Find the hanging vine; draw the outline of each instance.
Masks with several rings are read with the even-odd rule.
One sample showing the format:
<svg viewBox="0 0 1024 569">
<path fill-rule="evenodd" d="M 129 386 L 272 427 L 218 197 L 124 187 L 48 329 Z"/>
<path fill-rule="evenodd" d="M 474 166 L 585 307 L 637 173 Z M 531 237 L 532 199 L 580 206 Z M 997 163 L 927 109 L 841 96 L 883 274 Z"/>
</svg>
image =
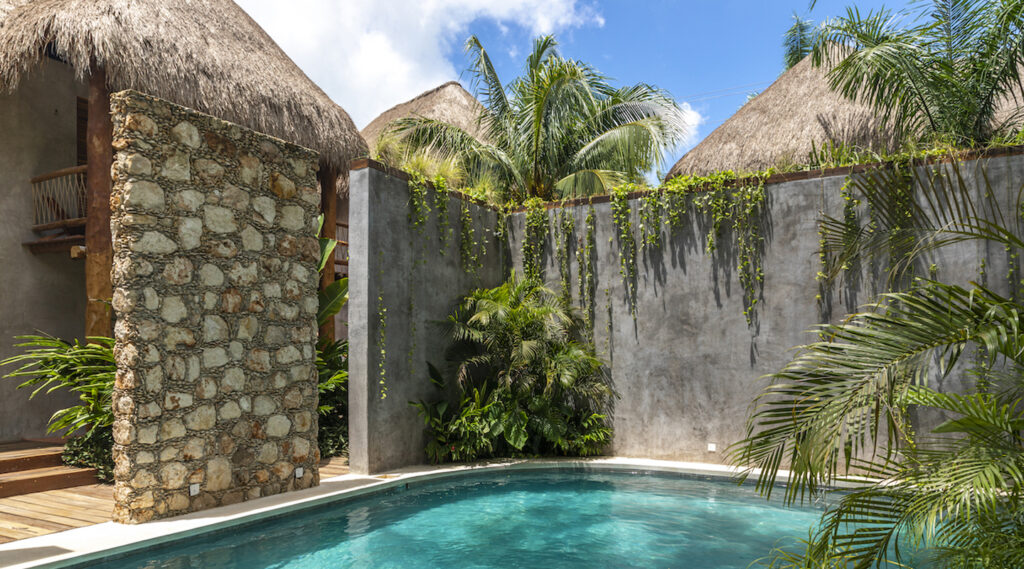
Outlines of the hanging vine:
<svg viewBox="0 0 1024 569">
<path fill-rule="evenodd" d="M 386 343 L 387 309 L 384 303 L 383 295 L 378 295 L 378 315 L 379 319 L 378 326 L 378 336 L 377 341 L 378 359 L 379 393 L 381 399 L 386 399 L 387 395 L 386 370 L 386 355 L 387 357 Z"/>
<path fill-rule="evenodd" d="M 459 242 L 460 260 L 461 267 L 468 274 L 475 274 L 481 265 L 481 261 L 478 252 L 478 242 L 477 242 L 473 219 L 467 202 L 462 201 L 460 211 L 460 238 Z"/>
<path fill-rule="evenodd" d="M 556 229 L 557 233 L 555 245 L 556 259 L 558 264 L 562 299 L 568 306 L 572 301 L 572 281 L 569 252 L 572 246 L 575 229 L 575 220 L 572 213 L 563 207 L 556 214 Z"/>
<path fill-rule="evenodd" d="M 531 198 L 523 204 L 526 209 L 525 230 L 522 246 L 523 271 L 527 278 L 542 280 L 543 275 L 542 266 L 543 251 L 549 230 L 549 220 L 543 201 L 538 198 Z"/>
<path fill-rule="evenodd" d="M 443 256 L 446 252 L 446 247 L 452 232 L 448 213 L 449 199 L 449 191 L 445 178 L 438 176 L 433 179 L 433 199 L 434 209 L 437 213 L 439 239 L 441 243 L 440 252 Z"/>
<path fill-rule="evenodd" d="M 409 174 L 411 179 L 408 181 L 409 197 L 409 221 L 418 232 L 423 232 L 430 208 L 427 202 L 428 184 L 425 177 L 421 174 L 414 172 Z"/>
<path fill-rule="evenodd" d="M 716 251 L 723 227 L 728 224 L 737 247 L 737 276 L 744 294 L 743 303 L 743 314 L 749 326 L 754 324 L 757 306 L 763 287 L 763 268 L 762 264 L 763 238 L 761 234 L 761 220 L 765 198 L 764 183 L 767 174 L 761 174 L 739 181 L 733 172 L 720 172 L 708 177 L 685 177 L 675 184 L 677 192 L 688 187 L 697 187 L 704 190 L 694 194 L 693 205 L 698 212 L 710 216 L 711 226 L 706 237 L 706 252 L 711 255 Z"/>
<path fill-rule="evenodd" d="M 584 322 L 591 344 L 593 341 L 594 329 L 596 281 L 594 273 L 596 250 L 596 226 L 594 208 L 590 205 L 585 221 L 585 235 L 576 248 L 578 294 L 580 307 L 583 313 Z"/>
<path fill-rule="evenodd" d="M 642 242 L 645 247 L 660 247 L 661 243 L 662 229 L 661 217 L 663 207 L 662 200 L 665 193 L 652 191 L 645 194 L 640 200 L 639 216 L 640 218 L 640 231 Z"/>
<path fill-rule="evenodd" d="M 631 218 L 631 210 L 628 195 L 637 188 L 631 184 L 627 184 L 613 190 L 611 196 L 611 210 L 617 233 L 620 256 L 620 273 L 623 279 L 632 317 L 636 320 L 637 292 L 638 274 L 636 262 L 637 256 L 636 245 Z"/>
</svg>

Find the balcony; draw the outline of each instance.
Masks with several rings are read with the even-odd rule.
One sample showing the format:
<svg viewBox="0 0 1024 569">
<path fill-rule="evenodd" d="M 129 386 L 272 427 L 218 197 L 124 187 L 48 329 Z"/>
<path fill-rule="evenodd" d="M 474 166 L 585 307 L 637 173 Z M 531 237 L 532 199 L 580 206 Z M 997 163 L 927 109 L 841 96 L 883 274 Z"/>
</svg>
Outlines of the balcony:
<svg viewBox="0 0 1024 569">
<path fill-rule="evenodd" d="M 40 237 L 33 241 L 22 243 L 34 254 L 65 252 L 72 252 L 73 258 L 75 252 L 81 252 L 85 242 L 86 208 L 86 186 L 87 166 L 78 166 L 48 173 L 31 179 L 33 211 L 33 221 L 32 230 Z"/>
<path fill-rule="evenodd" d="M 335 260 L 335 272 L 338 278 L 344 278 L 349 276 L 349 227 L 347 223 L 341 222 L 336 222 L 336 235 L 337 245 L 334 252 Z"/>
</svg>

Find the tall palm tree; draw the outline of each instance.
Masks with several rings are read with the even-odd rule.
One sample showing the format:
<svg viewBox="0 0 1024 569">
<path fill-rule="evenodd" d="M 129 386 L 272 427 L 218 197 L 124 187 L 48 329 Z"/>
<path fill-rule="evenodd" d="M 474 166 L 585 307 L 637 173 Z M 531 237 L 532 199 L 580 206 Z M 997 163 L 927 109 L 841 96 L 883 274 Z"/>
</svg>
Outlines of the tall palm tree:
<svg viewBox="0 0 1024 569">
<path fill-rule="evenodd" d="M 668 93 L 647 84 L 616 88 L 610 85 L 607 78 L 587 64 L 560 56 L 553 36 L 536 38 L 523 75 L 506 86 L 501 82 L 486 50 L 475 36 L 469 39 L 466 47 L 478 93 L 485 107 L 479 120 L 485 134 L 479 139 L 450 123 L 419 117 L 396 121 L 396 129 L 413 149 L 428 148 L 442 156 L 459 158 L 470 173 L 486 172 L 507 190 L 506 200 L 519 201 L 531 197 L 552 199 L 606 192 L 624 182 L 639 181 L 645 173 L 660 165 L 667 150 L 672 148 L 686 135 L 685 115 Z"/>
<path fill-rule="evenodd" d="M 823 23 L 812 54 L 814 64 L 828 67 L 831 86 L 851 99 L 868 103 L 902 135 L 917 138 L 938 138 L 962 146 L 983 144 L 1020 126 L 1022 115 L 1020 111 L 999 113 L 999 102 L 1009 99 L 1018 107 L 1023 89 L 1018 68 L 1024 58 L 1024 0 L 927 0 L 908 13 L 897 14 L 885 9 L 862 14 L 857 8 L 848 8 L 846 15 Z"/>
<path fill-rule="evenodd" d="M 836 560 L 833 566 L 865 568 L 900 562 L 923 552 L 933 557 L 931 567 L 1005 569 L 1024 567 L 1024 302 L 1017 294 L 1001 295 L 980 284 L 967 287 L 919 279 L 904 291 L 888 294 L 840 324 L 821 327 L 818 341 L 802 347 L 796 357 L 777 374 L 756 403 L 746 438 L 731 449 L 733 459 L 756 474 L 761 492 L 770 495 L 781 468 L 788 464 L 792 474 L 784 495 L 788 502 L 798 502 L 842 480 L 852 487 L 825 513 L 822 524 L 801 557 L 801 567 Z M 991 187 L 980 199 L 954 162 L 946 171 L 915 171 L 918 199 L 906 204 L 902 214 L 883 211 L 866 228 L 851 228 L 849 220 L 826 219 L 826 250 L 831 246 L 840 266 L 856 266 L 856 260 L 884 253 L 892 238 L 885 226 L 896 223 L 915 240 L 892 270 L 903 273 L 923 254 L 969 240 L 987 239 L 1017 252 L 1024 248 L 1019 217 L 1003 218 Z M 856 182 L 867 201 L 877 203 L 893 185 L 888 173 L 880 173 Z M 935 373 L 959 376 L 969 387 L 960 394 L 940 392 L 929 386 Z M 926 434 L 915 433 L 912 413 L 942 415 L 946 420 Z M 1024 205 L 1019 194 L 1013 208 Z"/>
</svg>

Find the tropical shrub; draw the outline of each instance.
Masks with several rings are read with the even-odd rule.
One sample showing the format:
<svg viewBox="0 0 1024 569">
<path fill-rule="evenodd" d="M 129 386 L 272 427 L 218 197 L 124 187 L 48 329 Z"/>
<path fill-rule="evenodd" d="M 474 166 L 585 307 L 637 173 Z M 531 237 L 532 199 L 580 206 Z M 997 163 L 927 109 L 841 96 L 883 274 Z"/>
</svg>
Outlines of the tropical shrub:
<svg viewBox="0 0 1024 569">
<path fill-rule="evenodd" d="M 111 403 L 116 368 L 112 350 L 114 342 L 113 338 L 93 337 L 85 346 L 76 341 L 71 343 L 49 336 L 22 336 L 16 347 L 27 348 L 25 352 L 0 361 L 0 366 L 19 365 L 17 369 L 3 377 L 12 379 L 29 378 L 19 384 L 19 388 L 35 388 L 30 397 L 65 389 L 79 395 L 80 404 L 57 411 L 49 421 L 48 432 L 70 436 L 65 446 L 64 459 L 68 465 L 98 468 L 103 479 L 109 480 L 114 465 L 111 454 L 113 414 Z M 348 343 L 343 341 L 322 342 L 318 348 L 316 362 L 319 380 L 320 404 L 319 437 L 321 456 L 327 458 L 347 451 L 347 373 Z"/>
<path fill-rule="evenodd" d="M 864 14 L 855 8 L 849 7 L 845 16 L 824 22 L 816 31 L 802 34 L 815 40 L 812 56 L 815 65 L 827 67 L 830 86 L 848 98 L 866 103 L 900 134 L 914 139 L 941 140 L 961 147 L 982 145 L 995 138 L 1012 134 L 1021 127 L 1022 111 L 1018 108 L 1021 86 L 1019 65 L 1024 58 L 1024 0 L 931 0 L 914 3 L 909 13 L 897 14 L 885 8 Z M 1008 100 L 1013 105 L 1000 105 Z"/>
<path fill-rule="evenodd" d="M 90 338 L 88 343 L 83 345 L 77 340 L 71 343 L 49 336 L 19 336 L 16 347 L 25 348 L 25 352 L 0 361 L 0 366 L 19 366 L 4 377 L 23 381 L 18 388 L 33 388 L 31 397 L 60 390 L 66 390 L 78 395 L 80 404 L 56 411 L 49 421 L 48 432 L 69 436 L 79 433 L 78 437 L 70 439 L 63 455 L 64 463 L 74 466 L 96 468 L 101 479 L 111 480 L 113 468 L 112 447 L 113 442 L 112 429 L 113 422 L 112 395 L 116 367 L 112 351 L 114 339 L 101 337 Z"/>
<path fill-rule="evenodd" d="M 456 160 L 473 177 L 486 176 L 505 192 L 498 200 L 520 202 L 530 197 L 549 199 L 604 193 L 623 183 L 640 181 L 647 172 L 659 166 L 665 154 L 686 135 L 685 115 L 668 93 L 646 84 L 615 88 L 591 65 L 562 57 L 552 36 L 536 38 L 523 75 L 506 86 L 501 82 L 487 53 L 476 36 L 469 38 L 466 49 L 472 61 L 470 72 L 479 87 L 478 94 L 485 107 L 478 120 L 483 133 L 479 139 L 455 125 L 421 117 L 402 119 L 394 123 L 394 128 L 411 151 L 428 150 L 434 157 Z"/>
<path fill-rule="evenodd" d="M 850 486 L 827 511 L 804 552 L 776 555 L 773 566 L 814 567 L 839 559 L 858 569 L 884 565 L 919 566 L 915 557 L 928 556 L 930 568 L 1010 569 L 1024 567 L 1024 304 L 1011 271 L 1011 295 L 1005 296 L 977 283 L 967 287 L 912 277 L 923 256 L 941 248 L 971 240 L 986 240 L 1005 247 L 1008 255 L 1017 255 L 1024 247 L 1019 216 L 1003 217 L 991 186 L 976 194 L 955 162 L 942 167 L 944 172 L 918 170 L 913 174 L 916 199 L 900 200 L 897 207 L 874 212 L 867 227 L 851 227 L 850 219 L 827 219 L 823 225 L 825 252 L 842 272 L 891 254 L 889 283 L 911 283 L 900 291 L 888 293 L 843 322 L 817 329 L 819 340 L 801 347 L 796 357 L 778 373 L 756 402 L 745 439 L 732 448 L 732 457 L 739 465 L 757 469 L 758 489 L 770 496 L 780 468 L 792 471 L 784 498 L 790 504 L 819 494 L 841 480 Z M 855 185 L 868 203 L 885 203 L 883 194 L 904 191 L 906 186 L 892 184 L 892 171 L 869 175 Z M 957 377 L 968 387 L 955 394 L 931 388 L 935 373 Z M 942 417 L 942 422 L 925 433 L 917 433 L 922 415 Z M 1019 194 L 1013 212 L 1024 204 Z"/>
<path fill-rule="evenodd" d="M 318 438 L 321 457 L 326 458 L 347 453 L 348 443 L 348 340 L 339 340 L 332 342 L 321 341 L 317 351 L 317 360 L 319 400 L 319 421 Z"/>
<path fill-rule="evenodd" d="M 582 317 L 555 294 L 532 279 L 519 279 L 514 273 L 507 282 L 493 289 L 477 289 L 465 297 L 449 317 L 451 344 L 446 353 L 451 372 L 447 380 L 435 366 L 428 366 L 432 380 L 445 395 L 451 387 L 457 397 L 453 405 L 446 397 L 435 402 L 414 402 L 425 422 L 430 438 L 426 452 L 433 462 L 472 460 L 494 456 L 563 455 L 583 456 L 599 454 L 611 440 L 612 431 L 607 418 L 614 395 L 606 366 L 595 356 L 593 347 L 584 341 Z"/>
</svg>

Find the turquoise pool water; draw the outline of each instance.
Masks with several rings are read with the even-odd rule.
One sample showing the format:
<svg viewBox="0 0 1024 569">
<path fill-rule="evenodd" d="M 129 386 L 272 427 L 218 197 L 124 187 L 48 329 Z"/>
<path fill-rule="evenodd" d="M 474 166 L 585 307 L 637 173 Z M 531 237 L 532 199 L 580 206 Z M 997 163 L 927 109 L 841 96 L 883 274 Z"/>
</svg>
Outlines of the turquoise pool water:
<svg viewBox="0 0 1024 569">
<path fill-rule="evenodd" d="M 752 489 L 721 481 L 696 479 L 673 475 L 567 471 L 515 471 L 495 474 L 463 476 L 415 485 L 382 495 L 367 496 L 236 529 L 165 546 L 87 567 L 94 568 L 250 569 L 273 568 L 304 569 L 343 568 L 651 568 L 742 569 L 767 553 L 783 536 L 805 536 L 821 514 L 815 509 L 789 509 L 765 502 Z"/>
</svg>

